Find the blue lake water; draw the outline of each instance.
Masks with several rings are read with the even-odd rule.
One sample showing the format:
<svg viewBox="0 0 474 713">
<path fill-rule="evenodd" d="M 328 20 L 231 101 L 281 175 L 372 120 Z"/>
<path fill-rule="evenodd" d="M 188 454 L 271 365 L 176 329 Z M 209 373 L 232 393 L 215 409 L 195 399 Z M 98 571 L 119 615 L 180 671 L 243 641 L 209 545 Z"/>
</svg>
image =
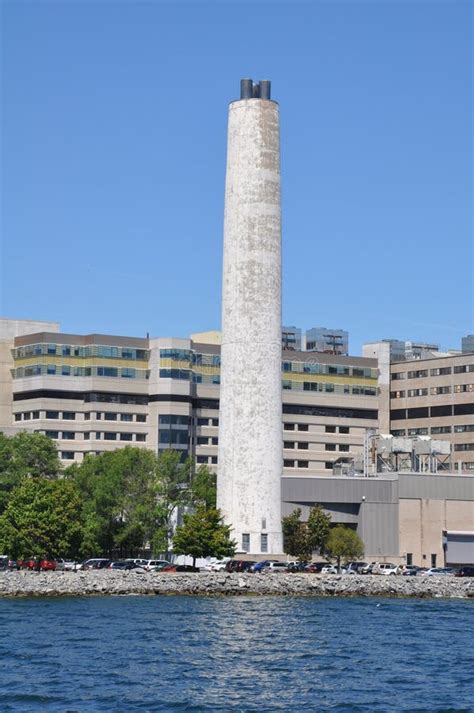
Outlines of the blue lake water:
<svg viewBox="0 0 474 713">
<path fill-rule="evenodd" d="M 74 598 L 0 600 L 0 711 L 60 711 L 64 713 L 79 711 L 309 711 L 424 711 L 443 713 L 474 712 L 474 601 L 363 599 L 325 599 L 268 597 L 200 598 L 174 596 L 135 597 Z"/>
</svg>

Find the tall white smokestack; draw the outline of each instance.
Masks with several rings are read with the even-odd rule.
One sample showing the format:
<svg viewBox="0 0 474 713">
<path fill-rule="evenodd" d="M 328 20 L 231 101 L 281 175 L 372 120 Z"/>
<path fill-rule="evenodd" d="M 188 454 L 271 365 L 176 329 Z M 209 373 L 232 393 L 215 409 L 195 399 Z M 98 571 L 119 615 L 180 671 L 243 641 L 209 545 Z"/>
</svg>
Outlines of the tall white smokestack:
<svg viewBox="0 0 474 713">
<path fill-rule="evenodd" d="M 281 515 L 282 436 L 281 353 L 281 222 L 280 189 L 279 105 L 270 99 L 270 82 L 264 81 L 256 85 L 250 80 L 241 80 L 241 100 L 230 103 L 229 111 L 224 233 L 221 375 L 217 498 L 226 522 L 231 525 L 239 548 L 256 555 L 267 553 L 280 554 L 282 550 Z"/>
</svg>

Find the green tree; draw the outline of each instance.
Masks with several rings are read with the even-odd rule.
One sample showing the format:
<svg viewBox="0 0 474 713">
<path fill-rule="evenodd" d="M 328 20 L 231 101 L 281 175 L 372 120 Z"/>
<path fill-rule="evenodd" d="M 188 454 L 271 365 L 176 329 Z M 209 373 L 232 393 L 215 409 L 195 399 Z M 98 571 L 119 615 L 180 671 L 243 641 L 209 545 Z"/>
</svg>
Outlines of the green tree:
<svg viewBox="0 0 474 713">
<path fill-rule="evenodd" d="M 12 437 L 8 437 L 0 433 L 0 514 L 5 510 L 11 491 L 18 486 L 24 476 L 52 478 L 56 478 L 61 470 L 61 465 L 55 443 L 43 434 L 35 433 L 21 432 Z"/>
<path fill-rule="evenodd" d="M 329 535 L 326 546 L 326 551 L 330 558 L 336 560 L 338 569 L 340 571 L 341 560 L 347 561 L 352 560 L 356 560 L 364 556 L 364 545 L 362 541 L 355 531 L 349 528 L 339 525 L 332 529 Z"/>
<path fill-rule="evenodd" d="M 31 556 L 55 556 L 74 557 L 79 551 L 83 534 L 82 508 L 80 495 L 74 483 L 62 479 L 53 481 L 41 477 L 37 478 L 26 477 L 12 492 L 5 510 L 0 519 L 0 549 L 15 558 Z"/>
<path fill-rule="evenodd" d="M 284 549 L 285 553 L 304 561 L 311 558 L 312 550 L 308 539 L 305 525 L 301 520 L 301 509 L 297 508 L 289 515 L 282 519 L 282 526 Z"/>
<path fill-rule="evenodd" d="M 184 514 L 183 525 L 177 527 L 173 539 L 173 553 L 193 556 L 193 566 L 198 558 L 215 557 L 219 558 L 226 557 L 231 557 L 235 554 L 236 542 L 230 539 L 231 527 L 224 524 L 220 511 L 216 509 L 207 509 L 203 505 L 191 514 Z"/>
<path fill-rule="evenodd" d="M 211 471 L 207 466 L 203 464 L 197 469 L 192 478 L 189 490 L 189 497 L 191 506 L 195 508 L 202 507 L 206 509 L 216 509 L 216 474 Z"/>
<path fill-rule="evenodd" d="M 320 504 L 318 504 L 311 508 L 307 521 L 306 528 L 309 548 L 312 553 L 316 551 L 323 555 L 325 551 L 331 527 L 331 516 L 325 513 Z"/>
<path fill-rule="evenodd" d="M 305 560 L 311 559 L 313 552 L 318 551 L 323 555 L 330 530 L 331 517 L 325 514 L 321 506 L 317 505 L 311 509 L 306 523 L 301 521 L 301 509 L 297 508 L 288 516 L 282 518 L 282 527 L 284 546 L 284 551 L 288 554 L 304 561 Z"/>
<path fill-rule="evenodd" d="M 173 535 L 174 525 L 178 508 L 186 506 L 190 503 L 190 487 L 192 463 L 191 458 L 182 463 L 180 453 L 172 450 L 165 450 L 158 457 L 156 471 L 156 486 L 157 508 L 159 525 L 156 530 L 153 542 L 155 552 L 167 552 L 169 544 Z"/>
<path fill-rule="evenodd" d="M 154 541 L 157 531 L 163 523 L 157 497 L 157 457 L 152 451 L 133 447 L 127 447 L 108 453 L 86 457 L 82 464 L 70 466 L 64 475 L 76 483 L 83 497 L 84 527 L 83 554 L 112 553 L 118 550 L 121 556 L 125 554 L 135 554 Z"/>
</svg>

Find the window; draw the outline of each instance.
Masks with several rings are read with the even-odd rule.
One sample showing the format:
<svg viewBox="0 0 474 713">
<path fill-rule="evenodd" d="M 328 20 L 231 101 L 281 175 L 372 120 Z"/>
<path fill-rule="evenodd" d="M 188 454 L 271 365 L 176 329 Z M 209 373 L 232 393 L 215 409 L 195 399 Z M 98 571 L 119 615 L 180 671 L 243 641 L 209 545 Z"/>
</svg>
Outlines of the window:
<svg viewBox="0 0 474 713">
<path fill-rule="evenodd" d="M 340 444 L 339 447 L 339 451 L 342 452 L 349 452 L 349 445 L 345 444 Z"/>
<path fill-rule="evenodd" d="M 295 430 L 295 425 L 297 424 L 291 423 L 284 423 L 284 430 Z"/>
<path fill-rule="evenodd" d="M 463 415 L 474 414 L 474 403 L 464 403 L 466 404 L 462 404 L 454 405 L 453 410 L 454 416 Z"/>
<path fill-rule="evenodd" d="M 328 433 L 336 433 L 336 426 L 327 426 L 326 424 L 325 428 L 325 432 Z"/>
<path fill-rule="evenodd" d="M 138 422 L 145 423 L 147 418 L 146 414 L 136 414 L 136 421 Z M 125 414 L 122 414 L 122 416 L 125 416 Z"/>
<path fill-rule="evenodd" d="M 336 444 L 326 443 L 325 446 L 325 450 L 328 451 L 336 451 Z"/>
<path fill-rule="evenodd" d="M 117 440 L 116 436 L 118 435 L 114 432 L 104 432 L 104 440 L 114 441 Z"/>
<path fill-rule="evenodd" d="M 46 411 L 46 413 L 45 417 L 48 419 L 58 419 L 59 417 L 59 411 Z"/>
<path fill-rule="evenodd" d="M 62 365 L 61 368 L 61 375 L 68 376 L 71 374 L 71 367 L 68 365 Z"/>
<path fill-rule="evenodd" d="M 474 372 L 474 364 L 468 364 L 466 365 L 455 366 L 454 369 L 454 373 L 456 374 L 461 373 L 465 373 Z"/>
<path fill-rule="evenodd" d="M 432 406 L 430 410 L 430 414 L 432 418 L 439 417 L 452 416 L 452 405 L 443 405 L 441 406 Z"/>
<path fill-rule="evenodd" d="M 90 438 L 90 432 L 84 432 L 83 435 L 83 439 L 85 440 L 89 440 Z"/>
<path fill-rule="evenodd" d="M 118 415 L 117 413 L 105 412 L 104 415 L 104 420 L 113 421 L 117 421 L 118 419 Z"/>
<path fill-rule="evenodd" d="M 290 468 L 294 467 L 295 460 L 290 460 L 284 459 L 284 463 L 283 461 L 284 467 L 286 467 Z"/>
<path fill-rule="evenodd" d="M 217 427 L 219 424 L 219 419 L 217 418 L 212 418 L 211 420 L 211 424 L 213 427 Z"/>
<path fill-rule="evenodd" d="M 208 445 L 208 437 L 206 436 L 198 436 L 197 439 L 197 445 Z"/>
<path fill-rule="evenodd" d="M 459 385 L 455 385 L 454 387 L 454 391 L 455 393 L 459 393 L 474 392 L 474 384 L 463 384 Z"/>
<path fill-rule="evenodd" d="M 71 352 L 71 347 L 68 345 L 63 345 L 62 348 L 62 355 L 65 356 L 70 356 Z"/>
<path fill-rule="evenodd" d="M 75 420 L 76 416 L 76 413 L 74 412 L 64 411 L 62 415 L 63 420 Z"/>
<path fill-rule="evenodd" d="M 101 420 L 102 416 L 102 413 L 101 412 L 97 412 L 96 415 L 96 420 Z"/>
<path fill-rule="evenodd" d="M 74 440 L 75 438 L 75 432 L 67 431 L 63 431 L 62 434 L 62 438 L 66 440 Z"/>
<path fill-rule="evenodd" d="M 342 434 L 349 434 L 350 432 L 350 428 L 345 426 L 339 426 L 339 433 Z"/>
<path fill-rule="evenodd" d="M 127 414 L 123 413 L 121 414 L 120 415 L 120 420 L 124 422 L 129 422 L 133 421 L 133 415 L 131 414 Z"/>
<path fill-rule="evenodd" d="M 291 441 L 284 441 L 284 448 L 287 449 L 294 449 L 295 447 L 295 442 Z"/>
<path fill-rule="evenodd" d="M 434 435 L 447 433 L 451 433 L 451 426 L 440 426 L 436 427 L 432 427 L 431 430 L 431 435 Z"/>
<path fill-rule="evenodd" d="M 431 566 L 432 568 L 436 567 L 437 554 L 431 554 Z"/>
<path fill-rule="evenodd" d="M 32 419 L 39 419 L 40 417 L 40 412 L 38 411 L 33 411 L 32 414 Z"/>
<path fill-rule="evenodd" d="M 474 432 L 474 424 L 469 424 L 465 425 L 458 425 L 454 426 L 454 432 L 457 433 L 470 432 Z"/>
<path fill-rule="evenodd" d="M 407 418 L 410 419 L 424 418 L 428 418 L 429 409 L 426 407 L 421 407 L 419 408 L 415 408 L 407 409 Z"/>
<path fill-rule="evenodd" d="M 56 366 L 54 365 L 48 364 L 47 366 L 46 373 L 49 375 L 55 375 L 56 373 Z"/>
<path fill-rule="evenodd" d="M 406 436 L 406 430 L 404 429 L 399 429 L 397 430 L 393 430 L 391 431 L 391 435 L 395 437 L 401 437 Z"/>
<path fill-rule="evenodd" d="M 447 394 L 451 393 L 451 387 L 449 386 L 437 386 L 435 387 L 431 387 L 430 391 L 431 395 L 434 395 Z"/>
<path fill-rule="evenodd" d="M 46 432 L 45 430 L 45 435 L 49 438 L 54 439 L 58 439 L 59 437 L 59 433 L 60 432 L 56 431 L 47 430 Z"/>
<path fill-rule="evenodd" d="M 303 432 L 308 432 L 309 430 L 309 428 L 308 424 L 298 424 L 298 431 Z"/>
<path fill-rule="evenodd" d="M 297 446 L 298 449 L 301 450 L 308 450 L 309 448 L 309 443 L 305 442 L 299 442 Z"/>
<path fill-rule="evenodd" d="M 394 420 L 406 419 L 406 409 L 392 409 L 390 412 L 390 417 L 393 421 Z"/>
<path fill-rule="evenodd" d="M 211 456 L 211 463 L 213 464 L 217 464 L 218 460 L 218 457 L 216 456 Z"/>
<path fill-rule="evenodd" d="M 72 451 L 62 451 L 61 454 L 61 458 L 64 460 L 74 460 L 74 452 Z"/>
<path fill-rule="evenodd" d="M 392 380 L 404 380 L 406 377 L 406 372 L 396 372 L 391 375 Z"/>
<path fill-rule="evenodd" d="M 50 355 L 56 355 L 56 345 L 54 344 L 48 344 L 47 349 L 47 354 Z"/>
<path fill-rule="evenodd" d="M 325 462 L 325 469 L 329 469 L 332 470 L 333 468 L 333 462 Z"/>
<path fill-rule="evenodd" d="M 435 368 L 430 370 L 430 375 L 433 376 L 449 375 L 453 372 L 452 371 L 451 367 L 444 367 L 440 368 Z"/>
<path fill-rule="evenodd" d="M 413 563 L 413 554 L 411 553 L 407 553 L 406 556 L 406 564 L 408 565 L 412 565 Z"/>
<path fill-rule="evenodd" d="M 97 367 L 97 376 L 112 377 L 117 377 L 118 375 L 118 369 L 113 367 Z"/>
<path fill-rule="evenodd" d="M 474 452 L 474 443 L 469 443 L 465 444 L 455 444 L 454 449 L 456 451 L 469 451 L 473 450 Z"/>
<path fill-rule="evenodd" d="M 408 429 L 408 436 L 417 436 L 428 435 L 428 428 L 424 427 L 426 428 L 416 428 Z"/>
<path fill-rule="evenodd" d="M 308 468 L 308 461 L 302 461 L 298 460 L 297 463 L 297 467 L 300 468 Z"/>
<path fill-rule="evenodd" d="M 208 426 L 209 424 L 209 419 L 207 418 L 198 418 L 197 421 L 197 425 L 202 427 L 204 426 Z M 160 419 L 162 418 L 160 415 Z"/>
<path fill-rule="evenodd" d="M 120 433 L 120 437 L 119 435 L 121 441 L 132 441 L 133 439 L 133 434 L 131 433 Z"/>
<path fill-rule="evenodd" d="M 261 543 L 261 552 L 264 553 L 268 552 L 268 534 L 264 533 L 262 533 L 260 537 Z"/>
<path fill-rule="evenodd" d="M 405 397 L 405 391 L 391 391 L 390 394 L 390 398 L 396 399 Z"/>
<path fill-rule="evenodd" d="M 421 389 L 416 389 L 408 390 L 407 392 L 407 396 L 410 397 L 415 397 L 424 396 L 428 395 L 428 389 L 426 388 L 419 388 Z"/>
<path fill-rule="evenodd" d="M 135 378 L 136 376 L 136 370 L 133 368 L 122 368 L 121 371 L 121 377 L 124 378 Z"/>
<path fill-rule="evenodd" d="M 243 533 L 242 536 L 242 549 L 245 553 L 250 551 L 250 534 L 248 533 Z"/>
<path fill-rule="evenodd" d="M 15 421 L 21 421 L 22 415 L 21 413 L 16 413 L 14 417 L 15 419 Z"/>
<path fill-rule="evenodd" d="M 428 376 L 428 370 L 416 370 L 412 371 L 408 371 L 408 377 L 409 379 L 416 378 L 423 378 Z"/>
<path fill-rule="evenodd" d="M 208 463 L 208 456 L 200 455 L 199 454 L 196 458 L 197 463 L 206 464 Z"/>
<path fill-rule="evenodd" d="M 146 438 L 146 434 L 136 434 L 136 441 L 139 442 L 145 442 Z"/>
<path fill-rule="evenodd" d="M 159 425 L 189 425 L 189 416 L 173 415 L 164 414 L 159 416 Z M 207 425 L 208 419 L 205 419 L 206 423 L 201 425 Z"/>
<path fill-rule="evenodd" d="M 212 437 L 211 440 L 211 444 L 215 446 L 219 445 L 218 444 L 218 437 Z"/>
</svg>

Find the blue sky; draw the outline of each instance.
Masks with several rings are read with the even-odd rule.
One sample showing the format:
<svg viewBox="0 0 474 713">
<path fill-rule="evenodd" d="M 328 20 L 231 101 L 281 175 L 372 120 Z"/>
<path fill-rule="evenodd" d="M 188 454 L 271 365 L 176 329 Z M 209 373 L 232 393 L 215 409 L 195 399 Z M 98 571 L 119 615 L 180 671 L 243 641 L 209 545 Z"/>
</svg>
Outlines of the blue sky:
<svg viewBox="0 0 474 713">
<path fill-rule="evenodd" d="M 238 96 L 240 77 L 271 78 L 273 95 L 281 107 L 284 269 L 283 315 L 285 324 L 349 329 L 351 353 L 359 353 L 362 342 L 387 337 L 420 339 L 454 347 L 473 329 L 472 233 L 472 3 L 457 1 L 253 1 L 57 2 L 4 0 L 2 7 L 2 297 L 0 312 L 9 317 L 60 320 L 63 331 L 186 336 L 191 332 L 219 327 L 227 104 Z"/>
</svg>

